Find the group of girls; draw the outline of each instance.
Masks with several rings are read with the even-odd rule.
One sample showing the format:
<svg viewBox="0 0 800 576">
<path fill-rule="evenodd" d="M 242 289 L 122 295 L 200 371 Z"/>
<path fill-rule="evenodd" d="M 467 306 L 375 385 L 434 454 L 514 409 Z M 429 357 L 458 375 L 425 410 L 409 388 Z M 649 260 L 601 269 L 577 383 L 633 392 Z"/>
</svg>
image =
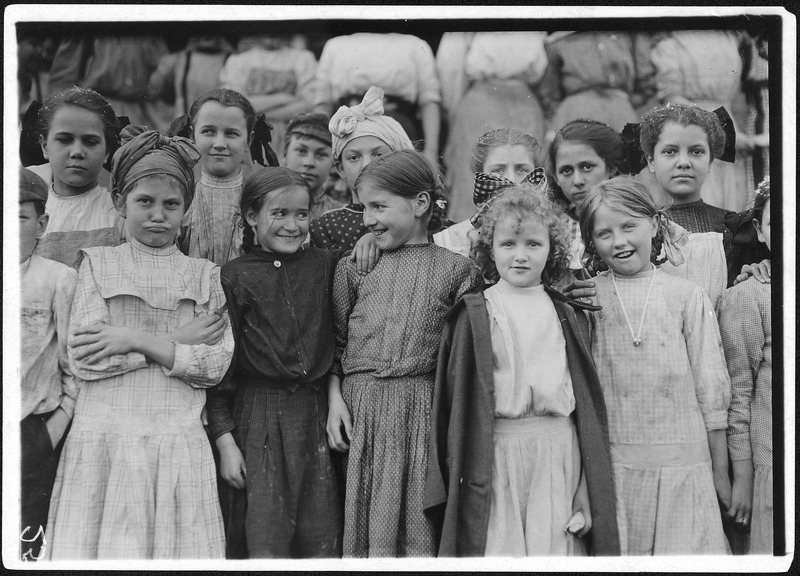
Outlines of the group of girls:
<svg viewBox="0 0 800 576">
<path fill-rule="evenodd" d="M 190 139 L 127 126 L 112 161 L 110 193 L 98 185 L 99 171 L 116 144 L 113 112 L 98 94 L 74 88 L 44 107 L 41 141 L 50 162 L 52 185 L 47 203 L 97 196 L 95 204 L 111 202 L 118 217 L 97 223 L 71 222 L 84 235 L 62 261 L 71 265 L 80 255 L 78 282 L 69 322 L 69 364 L 81 384 L 74 416 L 61 454 L 47 524 L 47 558 L 373 557 L 377 556 L 726 553 L 720 510 L 743 526 L 753 520 L 753 542 L 769 547 L 754 528 L 767 526 L 771 500 L 770 371 L 769 311 L 769 285 L 750 278 L 725 297 L 728 370 L 713 306 L 705 290 L 684 278 L 686 231 L 673 224 L 640 182 L 622 175 L 615 131 L 586 121 L 565 127 L 550 149 L 552 182 L 545 175 L 545 152 L 533 137 L 508 128 L 481 136 L 473 149 L 476 212 L 469 222 L 470 259 L 443 241 L 444 189 L 437 170 L 413 145 L 398 122 L 383 115 L 381 91 L 371 88 L 360 105 L 340 108 L 329 123 L 333 164 L 354 191 L 351 205 L 325 214 L 341 242 L 332 247 L 308 245 L 312 200 L 308 179 L 288 168 L 265 167 L 242 173 L 252 136 L 252 109 L 239 94 L 198 98 L 190 120 Z M 644 150 L 657 179 L 699 188 L 716 150 L 704 125 L 679 117 L 655 126 L 655 146 Z M 189 252 L 202 227 L 193 223 L 204 193 L 214 197 L 209 222 L 222 228 L 220 261 L 186 256 L 177 248 L 188 227 Z M 753 211 L 759 236 L 770 246 L 768 184 Z M 728 371 L 736 375 L 736 412 L 727 413 L 732 391 Z M 728 421 L 734 476 L 731 489 L 726 438 Z M 760 296 L 759 306 L 742 311 L 750 290 Z M 228 202 L 227 212 L 217 219 L 216 201 Z M 339 472 L 331 452 L 347 454 Z M 202 175 L 195 186 L 194 165 L 199 161 Z M 667 258 L 675 270 L 656 266 Z M 341 257 L 356 245 L 356 258 Z M 747 333 L 736 326 L 746 316 Z"/>
</svg>

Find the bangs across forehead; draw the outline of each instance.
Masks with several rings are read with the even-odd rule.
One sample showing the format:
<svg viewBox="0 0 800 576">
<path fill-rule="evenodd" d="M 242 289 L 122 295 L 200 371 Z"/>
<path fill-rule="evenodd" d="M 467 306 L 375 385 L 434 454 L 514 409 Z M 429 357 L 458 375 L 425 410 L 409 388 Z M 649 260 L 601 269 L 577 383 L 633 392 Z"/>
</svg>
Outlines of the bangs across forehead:
<svg viewBox="0 0 800 576">
<path fill-rule="evenodd" d="M 621 199 L 616 198 L 604 197 L 594 206 L 593 213 L 596 213 L 600 207 L 605 207 L 612 211 L 619 212 L 631 217 L 638 218 L 650 218 L 655 215 L 648 212 L 645 206 L 636 206 Z"/>
<path fill-rule="evenodd" d="M 271 191 L 266 195 L 264 206 L 269 210 L 275 210 L 285 208 L 310 207 L 311 203 L 311 196 L 306 187 L 295 184 L 290 184 Z"/>
</svg>

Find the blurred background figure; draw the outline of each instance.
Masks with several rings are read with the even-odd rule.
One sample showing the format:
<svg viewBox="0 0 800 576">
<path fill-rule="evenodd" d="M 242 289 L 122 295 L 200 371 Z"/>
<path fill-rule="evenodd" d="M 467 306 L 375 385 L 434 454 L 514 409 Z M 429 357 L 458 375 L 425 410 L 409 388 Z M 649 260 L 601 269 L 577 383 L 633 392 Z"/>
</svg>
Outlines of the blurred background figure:
<svg viewBox="0 0 800 576">
<path fill-rule="evenodd" d="M 52 38 L 44 37 L 27 28 L 19 28 L 17 38 L 18 42 L 17 51 L 17 82 L 20 116 L 23 115 L 32 101 L 44 102 L 48 96 L 48 83 L 49 69 L 55 52 L 56 44 Z"/>
<path fill-rule="evenodd" d="M 556 130 L 572 121 L 580 119 L 597 121 L 607 125 L 618 132 L 622 131 L 626 123 L 636 122 L 639 117 L 635 110 L 655 93 L 653 65 L 650 60 L 650 45 L 647 36 L 636 33 L 599 31 L 577 32 L 552 32 L 545 41 L 548 65 L 539 88 L 549 127 L 546 141 L 550 143 Z"/>
<path fill-rule="evenodd" d="M 679 103 L 694 104 L 710 112 L 723 105 L 733 117 L 737 134 L 742 133 L 733 113 L 734 101 L 741 89 L 743 62 L 740 54 L 741 36 L 738 32 L 715 30 L 681 30 L 667 33 L 652 47 L 651 58 L 656 71 L 656 87 L 659 100 L 663 103 Z M 745 186 L 744 158 L 738 153 L 735 163 L 716 161 L 712 163 L 709 175 L 703 187 L 703 199 L 706 203 L 732 211 L 741 211 L 745 206 L 750 195 Z M 648 185 L 652 185 L 645 174 L 644 180 Z"/>
<path fill-rule="evenodd" d="M 439 164 L 439 139 L 441 123 L 440 101 L 441 93 L 434 57 L 430 45 L 416 36 L 404 34 L 355 33 L 351 35 L 334 37 L 327 41 L 322 51 L 316 75 L 316 106 L 322 111 L 332 114 L 342 105 L 350 106 L 357 105 L 372 84 L 384 90 L 384 114 L 398 121 L 413 143 L 423 139 L 422 151 L 433 163 Z"/>
<path fill-rule="evenodd" d="M 317 63 L 313 53 L 305 49 L 292 47 L 293 33 L 264 35 L 246 35 L 241 37 L 238 46 L 238 54 L 230 55 L 220 72 L 220 87 L 237 91 L 247 97 L 258 114 L 264 113 L 267 121 L 273 127 L 271 149 L 278 151 L 283 149 L 286 124 L 294 115 L 310 111 L 313 104 L 313 81 Z"/>
<path fill-rule="evenodd" d="M 171 117 L 188 115 L 190 107 L 196 98 L 209 90 L 219 87 L 219 75 L 225 63 L 234 50 L 226 38 L 219 34 L 191 35 L 185 48 L 162 56 L 156 69 L 150 77 L 148 84 L 148 93 L 150 97 L 172 107 Z"/>
<path fill-rule="evenodd" d="M 161 36 L 147 35 L 104 35 L 86 36 L 74 35 L 61 39 L 50 69 L 48 90 L 51 95 L 75 85 L 95 90 L 106 98 L 119 116 L 126 116 L 134 124 L 142 124 L 166 133 L 171 118 L 171 109 L 163 110 L 154 104 L 147 92 L 148 80 L 158 65 L 160 58 L 168 52 L 166 42 Z"/>
<path fill-rule="evenodd" d="M 743 133 L 737 136 L 737 145 L 745 158 L 746 180 L 746 189 L 748 193 L 754 190 L 757 183 L 762 182 L 769 174 L 769 78 L 768 45 L 766 38 L 760 37 L 744 36 L 744 64 L 743 87 L 748 107 L 748 112 Z M 749 193 L 746 205 L 750 204 L 754 198 Z"/>
<path fill-rule="evenodd" d="M 511 127 L 532 135 L 541 141 L 545 131 L 543 110 L 533 89 L 542 78 L 547 66 L 547 58 L 544 46 L 545 32 L 448 32 L 443 35 L 437 51 L 436 63 L 442 85 L 442 101 L 446 112 L 449 129 L 444 155 L 447 188 L 449 192 L 448 219 L 458 222 L 470 217 L 475 209 L 472 200 L 473 174 L 469 166 L 473 145 L 480 136 L 491 129 L 503 126 Z"/>
</svg>

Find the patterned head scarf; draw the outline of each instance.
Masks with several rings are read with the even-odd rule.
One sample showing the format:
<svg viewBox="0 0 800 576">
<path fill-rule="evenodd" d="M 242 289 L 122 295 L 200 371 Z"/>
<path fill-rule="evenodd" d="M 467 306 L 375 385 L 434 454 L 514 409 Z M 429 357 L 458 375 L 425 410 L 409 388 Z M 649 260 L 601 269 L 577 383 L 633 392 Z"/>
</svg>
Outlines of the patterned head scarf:
<svg viewBox="0 0 800 576">
<path fill-rule="evenodd" d="M 470 220 L 474 228 L 479 228 L 482 217 L 494 200 L 505 191 L 518 185 L 509 179 L 491 174 L 479 172 L 474 174 L 473 202 L 478 208 L 477 212 Z M 529 173 L 525 177 L 519 184 L 530 183 L 545 196 L 547 192 L 547 183 L 545 179 L 545 173 L 543 167 L 538 167 Z"/>
<path fill-rule="evenodd" d="M 374 136 L 382 140 L 394 151 L 406 149 L 413 149 L 413 144 L 399 123 L 390 117 L 384 116 L 383 99 L 384 93 L 382 89 L 373 85 L 366 93 L 361 103 L 353 107 L 341 106 L 331 119 L 329 127 L 332 138 L 333 155 L 334 159 L 338 159 L 347 143 L 356 138 L 364 136 Z"/>
<path fill-rule="evenodd" d="M 199 160 L 202 154 L 191 140 L 181 137 L 168 138 L 153 130 L 149 130 L 145 127 L 130 125 L 121 132 L 122 145 L 114 155 L 111 173 L 111 194 L 122 193 L 130 189 L 133 184 L 143 178 L 155 175 L 168 175 L 174 177 L 182 188 L 186 210 L 191 203 L 194 195 L 194 180 L 193 167 Z"/>
</svg>

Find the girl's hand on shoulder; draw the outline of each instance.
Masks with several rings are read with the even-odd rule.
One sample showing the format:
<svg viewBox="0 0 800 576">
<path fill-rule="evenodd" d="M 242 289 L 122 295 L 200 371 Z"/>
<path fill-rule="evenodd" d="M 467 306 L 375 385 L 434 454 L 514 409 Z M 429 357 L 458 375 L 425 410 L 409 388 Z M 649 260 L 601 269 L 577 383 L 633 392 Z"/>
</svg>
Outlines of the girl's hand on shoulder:
<svg viewBox="0 0 800 576">
<path fill-rule="evenodd" d="M 582 280 L 576 279 L 564 288 L 563 294 L 568 298 L 572 300 L 577 300 L 597 305 L 595 285 L 592 280 Z"/>
<path fill-rule="evenodd" d="M 233 437 L 229 432 L 215 440 L 220 454 L 220 474 L 227 483 L 234 488 L 241 489 L 245 488 L 246 484 L 246 466 L 244 458 Z"/>
<path fill-rule="evenodd" d="M 75 349 L 74 356 L 76 360 L 83 360 L 88 364 L 95 364 L 104 358 L 119 354 L 126 354 L 138 349 L 139 332 L 129 328 L 112 326 L 102 323 L 95 323 L 75 330 L 69 343 L 70 347 Z"/>
<path fill-rule="evenodd" d="M 765 259 L 762 262 L 750 265 L 744 265 L 741 270 L 740 274 L 735 278 L 734 285 L 735 285 L 746 280 L 752 275 L 759 283 L 771 283 L 771 259 Z"/>
<path fill-rule="evenodd" d="M 361 237 L 356 243 L 349 257 L 351 261 L 355 261 L 360 275 L 365 275 L 373 269 L 381 255 L 381 251 L 378 247 L 373 234 L 370 232 Z"/>
<path fill-rule="evenodd" d="M 201 344 L 212 345 L 216 344 L 223 336 L 227 324 L 221 310 L 220 313 L 211 313 L 198 317 L 184 325 L 168 335 L 169 339 L 175 342 L 186 345 L 199 345 Z"/>
<path fill-rule="evenodd" d="M 351 415 L 343 398 L 339 395 L 329 395 L 329 401 L 328 416 L 326 430 L 330 448 L 339 452 L 347 452 L 349 449 L 349 443 L 352 432 L 352 420 Z"/>
</svg>

